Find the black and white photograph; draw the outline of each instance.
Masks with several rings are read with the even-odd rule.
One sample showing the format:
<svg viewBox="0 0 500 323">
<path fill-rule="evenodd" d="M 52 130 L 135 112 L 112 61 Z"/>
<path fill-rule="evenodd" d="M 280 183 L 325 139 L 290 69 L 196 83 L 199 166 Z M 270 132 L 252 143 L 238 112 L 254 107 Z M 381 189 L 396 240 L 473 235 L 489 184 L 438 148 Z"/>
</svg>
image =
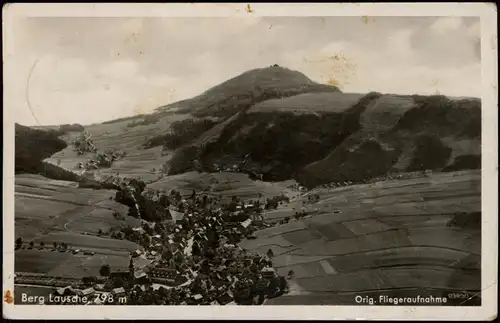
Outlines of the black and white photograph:
<svg viewBox="0 0 500 323">
<path fill-rule="evenodd" d="M 496 317 L 498 240 L 497 167 L 498 128 L 496 7 L 492 4 L 271 4 L 185 4 L 10 4 L 3 7 L 4 116 L 4 311 L 9 318 L 36 317 L 86 318 L 91 317 L 150 318 L 189 317 L 199 311 L 223 318 L 265 318 L 275 305 L 287 305 L 266 318 L 357 317 L 406 318 L 410 309 L 423 318 L 438 320 L 467 315 L 485 319 Z M 146 313 L 130 306 L 148 306 Z"/>
</svg>

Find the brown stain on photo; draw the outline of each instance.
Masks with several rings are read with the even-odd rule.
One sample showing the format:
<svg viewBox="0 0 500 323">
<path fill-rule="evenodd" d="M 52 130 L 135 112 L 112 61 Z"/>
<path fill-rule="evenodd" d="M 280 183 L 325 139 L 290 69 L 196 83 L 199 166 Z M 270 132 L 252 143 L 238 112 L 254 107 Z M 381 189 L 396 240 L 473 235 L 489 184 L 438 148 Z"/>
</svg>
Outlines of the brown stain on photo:
<svg viewBox="0 0 500 323">
<path fill-rule="evenodd" d="M 171 88 L 166 91 L 166 100 L 168 103 L 169 104 L 175 102 L 176 94 L 176 90 L 175 88 Z"/>
<path fill-rule="evenodd" d="M 350 83 L 350 79 L 356 75 L 356 70 L 357 66 L 341 52 L 339 52 L 332 55 L 322 57 L 314 59 L 311 59 L 304 57 L 304 63 L 317 64 L 320 69 L 324 83 L 331 86 L 335 86 L 341 88 L 342 86 Z"/>
<path fill-rule="evenodd" d="M 309 63 L 321 63 L 330 62 L 339 63 L 343 63 L 343 62 L 347 64 L 350 60 L 341 52 L 338 53 L 330 56 L 326 56 L 321 58 L 315 59 L 309 59 L 306 57 L 303 58 L 304 62 Z"/>
<path fill-rule="evenodd" d="M 250 4 L 247 4 L 247 6 L 246 10 L 248 13 L 252 13 L 253 11 L 253 10 Z"/>
<path fill-rule="evenodd" d="M 144 108 L 140 106 L 136 106 L 134 109 L 134 115 L 136 115 L 136 116 L 144 114 Z"/>
<path fill-rule="evenodd" d="M 339 53 L 334 55 L 325 57 L 324 59 L 320 60 L 320 62 L 332 61 L 339 62 L 343 61 L 344 62 L 348 62 L 348 60 L 344 55 L 343 53 Z"/>
<path fill-rule="evenodd" d="M 326 83 L 327 85 L 332 86 L 340 87 L 341 85 L 337 80 L 332 77 L 329 77 Z"/>
<path fill-rule="evenodd" d="M 436 79 L 435 78 L 432 82 L 432 86 L 435 87 L 434 95 L 439 95 L 441 94 L 439 90 L 439 81 Z"/>
<path fill-rule="evenodd" d="M 362 20 L 364 24 L 368 24 L 369 22 L 373 22 L 371 23 L 375 22 L 375 19 L 373 18 L 371 18 L 367 16 L 362 16 Z"/>
<path fill-rule="evenodd" d="M 4 295 L 4 302 L 8 304 L 12 304 L 14 300 L 13 295 L 13 293 L 10 289 L 6 291 Z"/>
</svg>

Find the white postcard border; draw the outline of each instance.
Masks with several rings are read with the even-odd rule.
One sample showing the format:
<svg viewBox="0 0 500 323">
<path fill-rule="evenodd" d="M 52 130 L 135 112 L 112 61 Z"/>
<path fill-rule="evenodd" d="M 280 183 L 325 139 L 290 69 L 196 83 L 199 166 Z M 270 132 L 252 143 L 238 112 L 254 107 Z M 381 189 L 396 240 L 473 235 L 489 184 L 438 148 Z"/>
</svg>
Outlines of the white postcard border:
<svg viewBox="0 0 500 323">
<path fill-rule="evenodd" d="M 15 36 L 15 30 L 10 29 L 12 21 L 20 17 L 210 17 L 216 16 L 250 18 L 254 16 L 358 16 L 426 16 L 481 16 L 482 94 L 482 221 L 482 307 L 389 306 L 194 306 L 139 306 L 90 306 L 52 306 L 3 304 L 4 317 L 14 319 L 104 319 L 308 319 L 340 319 L 461 320 L 493 319 L 497 316 L 498 252 L 498 188 L 497 183 L 498 173 L 498 122 L 497 39 L 496 6 L 492 3 L 365 3 L 305 4 L 265 3 L 249 4 L 250 8 L 245 3 L 231 4 L 151 4 L 129 3 L 125 4 L 97 3 L 50 4 L 42 3 L 18 3 L 4 5 L 2 13 L 4 52 L 4 112 L 3 229 L 4 236 L 3 267 L 3 293 L 14 287 L 14 133 L 14 121 L 15 107 L 11 105 L 9 78 L 15 71 L 9 64 L 10 38 Z"/>
</svg>

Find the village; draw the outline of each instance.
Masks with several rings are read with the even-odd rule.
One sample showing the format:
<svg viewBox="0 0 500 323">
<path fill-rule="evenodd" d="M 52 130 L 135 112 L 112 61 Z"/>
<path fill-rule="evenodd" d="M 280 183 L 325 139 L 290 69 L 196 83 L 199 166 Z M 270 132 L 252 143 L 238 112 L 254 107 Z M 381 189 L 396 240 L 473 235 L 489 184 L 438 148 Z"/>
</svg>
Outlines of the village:
<svg viewBox="0 0 500 323">
<path fill-rule="evenodd" d="M 100 276 L 86 276 L 79 280 L 23 273 L 16 273 L 15 284 L 26 284 L 52 286 L 56 288 L 48 304 L 61 304 L 68 296 L 90 305 L 120 304 L 147 305 L 190 305 L 263 304 L 265 299 L 276 297 L 288 292 L 288 277 L 279 277 L 272 265 L 273 252 L 269 249 L 265 255 L 253 254 L 241 248 L 238 243 L 245 239 L 257 239 L 252 233 L 260 229 L 287 222 L 291 219 L 270 224 L 265 222 L 261 212 L 287 202 L 288 198 L 279 196 L 265 202 L 255 201 L 245 202 L 235 197 L 227 204 L 219 198 L 210 198 L 206 195 L 198 196 L 194 190 L 190 196 L 184 198 L 177 192 L 173 191 L 168 194 L 146 191 L 139 180 L 115 180 L 120 182 L 121 189 L 117 194 L 117 199 L 131 207 L 128 216 L 137 216 L 142 219 L 153 218 L 158 221 L 142 220 L 142 225 L 134 228 L 126 228 L 110 233 L 116 237 L 117 232 L 121 233 L 120 237 L 137 243 L 143 247 L 131 253 L 128 270 L 120 270 L 104 264 L 99 271 Z M 92 254 L 92 251 L 76 249 L 62 245 L 55 247 L 60 251 L 68 251 L 74 254 Z M 154 207 L 144 208 L 144 201 L 148 201 Z M 296 218 L 306 216 L 306 212 L 297 212 Z M 160 212 L 160 217 L 150 213 Z"/>
</svg>

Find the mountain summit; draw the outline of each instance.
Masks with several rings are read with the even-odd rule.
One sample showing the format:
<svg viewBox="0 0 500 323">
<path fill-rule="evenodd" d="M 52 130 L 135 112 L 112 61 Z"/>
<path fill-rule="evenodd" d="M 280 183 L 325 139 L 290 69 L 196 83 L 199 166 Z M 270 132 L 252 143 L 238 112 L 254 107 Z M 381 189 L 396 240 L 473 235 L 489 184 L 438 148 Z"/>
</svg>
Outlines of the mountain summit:
<svg viewBox="0 0 500 323">
<path fill-rule="evenodd" d="M 268 67 L 249 70 L 220 84 L 209 89 L 196 97 L 178 102 L 158 108 L 159 111 L 166 111 L 173 109 L 179 112 L 184 112 L 191 113 L 199 117 L 226 117 L 250 107 L 254 104 L 268 99 L 289 97 L 297 94 L 313 92 L 341 92 L 337 87 L 316 83 L 303 74 L 297 71 L 275 65 Z"/>
</svg>

